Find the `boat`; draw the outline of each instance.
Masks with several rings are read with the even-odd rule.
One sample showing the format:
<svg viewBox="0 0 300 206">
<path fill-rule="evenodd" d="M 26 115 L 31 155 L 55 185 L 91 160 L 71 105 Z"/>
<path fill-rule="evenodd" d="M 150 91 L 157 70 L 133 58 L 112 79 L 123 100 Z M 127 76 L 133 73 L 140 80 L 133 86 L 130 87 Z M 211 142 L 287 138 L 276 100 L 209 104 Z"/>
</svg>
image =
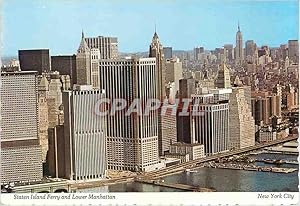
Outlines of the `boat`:
<svg viewBox="0 0 300 206">
<path fill-rule="evenodd" d="M 191 170 L 190 169 L 186 169 L 185 172 L 191 172 Z"/>
</svg>

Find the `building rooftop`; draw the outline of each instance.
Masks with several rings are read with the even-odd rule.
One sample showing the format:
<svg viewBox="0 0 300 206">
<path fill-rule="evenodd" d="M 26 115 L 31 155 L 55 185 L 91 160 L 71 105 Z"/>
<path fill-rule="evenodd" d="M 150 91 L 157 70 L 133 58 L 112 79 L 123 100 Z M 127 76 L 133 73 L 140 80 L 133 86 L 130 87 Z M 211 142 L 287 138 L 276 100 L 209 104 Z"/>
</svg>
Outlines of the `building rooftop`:
<svg viewBox="0 0 300 206">
<path fill-rule="evenodd" d="M 39 72 L 35 71 L 1 71 L 1 75 L 22 75 L 25 74 L 23 75 L 28 74 L 36 74 Z"/>
<path fill-rule="evenodd" d="M 178 142 L 171 145 L 172 146 L 198 146 L 203 144 L 197 143 L 190 143 L 192 144 L 182 142 Z"/>
</svg>

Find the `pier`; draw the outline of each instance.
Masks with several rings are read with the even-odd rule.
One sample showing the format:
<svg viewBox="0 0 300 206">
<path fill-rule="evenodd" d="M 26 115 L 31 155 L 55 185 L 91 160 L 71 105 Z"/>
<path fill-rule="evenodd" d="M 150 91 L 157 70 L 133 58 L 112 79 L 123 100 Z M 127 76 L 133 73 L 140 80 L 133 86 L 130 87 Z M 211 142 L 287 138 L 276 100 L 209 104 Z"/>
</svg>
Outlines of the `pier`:
<svg viewBox="0 0 300 206">
<path fill-rule="evenodd" d="M 215 189 L 205 188 L 197 187 L 190 185 L 180 184 L 176 183 L 176 184 L 167 183 L 160 181 L 156 180 L 136 179 L 135 182 L 137 182 L 145 184 L 149 184 L 157 186 L 167 187 L 170 188 L 183 190 L 193 192 L 213 192 L 217 191 Z"/>
<path fill-rule="evenodd" d="M 297 165 L 299 164 L 298 161 L 287 160 L 283 160 L 269 159 L 256 159 L 256 162 L 263 162 L 269 164 L 278 164 L 276 165 L 285 164 L 290 164 Z"/>
<path fill-rule="evenodd" d="M 265 172 L 285 173 L 290 173 L 294 172 L 298 170 L 297 168 L 285 168 L 271 167 L 267 167 L 251 165 L 230 164 L 219 164 L 213 163 L 215 164 L 205 164 L 204 167 L 213 168 L 223 169 L 240 170 L 252 171 Z"/>
</svg>

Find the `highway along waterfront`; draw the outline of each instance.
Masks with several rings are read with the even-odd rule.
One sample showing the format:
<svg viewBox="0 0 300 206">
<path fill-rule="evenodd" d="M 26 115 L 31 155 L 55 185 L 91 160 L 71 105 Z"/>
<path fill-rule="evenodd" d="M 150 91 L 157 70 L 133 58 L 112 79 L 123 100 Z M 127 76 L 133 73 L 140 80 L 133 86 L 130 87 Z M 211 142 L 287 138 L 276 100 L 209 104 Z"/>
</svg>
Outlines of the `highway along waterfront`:
<svg viewBox="0 0 300 206">
<path fill-rule="evenodd" d="M 192 188 L 204 188 L 212 191 L 223 192 L 294 192 L 298 191 L 298 164 L 294 164 L 297 162 L 297 155 L 292 155 L 268 153 L 262 153 L 260 151 L 253 154 L 232 156 L 224 158 L 225 163 L 227 160 L 229 164 L 233 163 L 237 165 L 252 165 L 258 168 L 281 168 L 290 168 L 295 170 L 289 173 L 269 171 L 262 171 L 239 169 L 227 169 L 208 167 L 203 166 L 209 162 L 202 163 L 197 165 L 197 168 L 193 167 L 189 169 L 179 171 L 176 173 L 171 173 L 166 176 L 161 176 L 155 180 L 163 183 L 151 184 L 134 181 L 120 183 L 97 187 L 81 189 L 78 189 L 77 192 L 184 192 L 189 190 L 183 189 L 179 189 L 161 186 L 164 185 L 188 185 Z M 281 164 L 275 163 L 266 163 L 259 160 L 284 160 Z M 224 164 L 216 160 L 212 161 L 218 164 Z"/>
</svg>

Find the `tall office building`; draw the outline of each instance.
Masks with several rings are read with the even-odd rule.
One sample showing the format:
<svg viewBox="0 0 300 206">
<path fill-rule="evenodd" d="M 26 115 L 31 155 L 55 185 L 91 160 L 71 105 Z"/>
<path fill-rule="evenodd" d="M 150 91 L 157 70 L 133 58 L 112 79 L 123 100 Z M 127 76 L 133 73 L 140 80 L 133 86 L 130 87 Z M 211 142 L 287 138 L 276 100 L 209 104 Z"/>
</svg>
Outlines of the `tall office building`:
<svg viewBox="0 0 300 206">
<path fill-rule="evenodd" d="M 91 51 L 86 42 L 84 36 L 83 32 L 80 45 L 77 51 L 76 60 L 76 74 L 77 80 L 76 78 L 76 83 L 80 85 L 87 85 L 91 84 Z"/>
<path fill-rule="evenodd" d="M 76 83 L 77 78 L 76 73 L 76 55 L 65 55 L 61 56 L 51 56 L 51 70 L 53 71 L 57 71 L 62 75 L 69 75 L 70 77 L 70 82 L 72 87 L 74 83 L 75 85 Z"/>
<path fill-rule="evenodd" d="M 257 48 L 256 43 L 252 40 L 248 40 L 247 42 L 246 40 L 245 47 L 245 58 L 247 62 L 255 63 L 258 57 Z"/>
<path fill-rule="evenodd" d="M 253 56 L 255 53 L 256 45 L 254 41 L 252 40 L 247 40 L 245 43 L 245 54 L 246 58 L 248 56 Z"/>
<path fill-rule="evenodd" d="M 106 117 L 98 115 L 95 111 L 95 106 L 100 99 L 105 98 L 105 93 L 101 90 L 93 90 L 92 86 L 82 85 L 77 87 L 74 91 L 63 91 L 64 118 L 65 158 L 64 156 L 65 164 L 65 173 L 67 178 L 73 180 L 83 180 L 104 177 L 106 170 Z"/>
<path fill-rule="evenodd" d="M 38 117 L 38 106 L 37 83 L 36 72 L 28 71 L 24 72 L 1 72 L 1 130 L 1 183 L 24 181 L 36 181 L 41 180 L 43 175 L 42 166 L 42 159 L 41 148 L 39 144 L 38 134 L 39 130 Z"/>
<path fill-rule="evenodd" d="M 243 41 L 242 32 L 240 31 L 240 27 L 238 24 L 238 30 L 236 34 L 236 40 L 235 55 L 235 59 L 236 63 L 240 64 L 242 63 L 244 59 L 243 48 Z"/>
<path fill-rule="evenodd" d="M 299 57 L 299 45 L 298 40 L 289 40 L 288 43 L 288 53 L 289 59 L 295 63 L 298 63 Z"/>
<path fill-rule="evenodd" d="M 158 162 L 158 115 L 157 111 L 152 111 L 147 115 L 139 115 L 134 111 L 130 115 L 126 115 L 125 109 L 108 116 L 107 129 L 107 148 L 108 168 L 116 170 L 125 170 L 146 171 Z M 113 100 L 120 98 L 126 100 L 128 107 L 133 103 L 135 98 L 144 103 L 149 99 L 158 99 L 157 80 L 157 75 L 156 58 L 131 58 L 133 59 L 100 60 L 100 87 L 106 91 L 106 97 Z"/>
<path fill-rule="evenodd" d="M 183 78 L 182 75 L 182 62 L 180 62 L 178 58 L 173 58 L 175 59 L 170 59 L 166 61 L 166 83 L 175 82 L 175 88 L 177 92 L 179 89 L 179 80 Z"/>
<path fill-rule="evenodd" d="M 99 74 L 99 66 L 100 54 L 101 56 L 99 49 L 97 48 L 92 48 L 91 51 L 91 85 L 92 85 L 94 89 L 100 89 Z"/>
<path fill-rule="evenodd" d="M 62 102 L 62 84 L 60 78 L 60 76 L 58 72 L 54 72 L 50 74 L 50 78 L 49 89 L 47 97 L 48 111 L 48 117 L 49 127 L 55 127 L 57 124 L 58 126 L 59 118 L 59 111 L 60 113 L 59 107 L 61 106 Z"/>
<path fill-rule="evenodd" d="M 196 90 L 196 82 L 194 78 L 191 78 L 187 79 L 180 79 L 179 82 L 179 97 L 182 98 L 191 98 L 191 95 L 194 94 L 195 94 Z"/>
<path fill-rule="evenodd" d="M 18 53 L 21 71 L 36 71 L 39 73 L 37 74 L 42 74 L 44 72 L 49 72 L 51 67 L 50 66 L 50 60 L 49 53 L 49 49 L 38 49 L 36 50 L 19 50 Z"/>
<path fill-rule="evenodd" d="M 217 81 L 216 79 L 215 86 L 218 88 L 230 88 L 231 86 L 230 76 L 230 72 L 228 68 L 225 63 L 222 63 L 222 64 L 218 72 Z"/>
<path fill-rule="evenodd" d="M 200 54 L 204 53 L 204 47 L 197 47 L 195 48 L 194 49 L 194 60 L 200 60 Z"/>
<path fill-rule="evenodd" d="M 254 120 L 251 114 L 251 110 L 248 104 L 245 93 L 243 87 L 232 87 L 232 93 L 230 94 L 229 105 L 229 138 L 228 149 L 238 149 L 255 145 L 255 127 Z"/>
<path fill-rule="evenodd" d="M 42 159 L 44 163 L 46 160 L 48 148 L 48 129 L 49 125 L 48 114 L 48 105 L 47 101 L 49 88 L 49 83 L 45 75 L 42 75 L 38 84 L 38 101 L 39 121 L 39 138 L 42 151 Z"/>
<path fill-rule="evenodd" d="M 118 58 L 118 39 L 115 37 L 109 37 L 99 36 L 97 37 L 91 37 L 85 38 L 87 45 L 90 49 L 99 49 L 100 57 L 100 59 L 114 59 Z"/>
<path fill-rule="evenodd" d="M 268 93 L 266 92 L 262 92 L 256 93 L 252 92 L 252 97 L 251 102 L 252 108 L 252 112 L 255 122 L 256 125 L 260 125 L 263 124 L 268 125 L 270 122 L 271 111 L 270 110 L 270 99 L 266 96 L 268 96 Z"/>
<path fill-rule="evenodd" d="M 193 99 L 192 112 L 202 112 L 198 115 L 191 115 L 191 137 L 192 143 L 199 143 L 204 145 L 204 149 L 205 155 L 211 155 L 220 152 L 228 150 L 229 130 L 229 109 L 228 102 L 220 103 L 222 102 L 215 101 L 212 103 L 201 103 L 201 101 L 197 100 L 198 98 L 202 99 L 201 95 L 193 95 Z M 208 95 L 207 98 L 211 98 L 212 95 Z"/>
<path fill-rule="evenodd" d="M 163 48 L 161 44 L 158 36 L 156 32 L 156 30 L 149 48 L 149 57 L 155 57 L 156 59 L 156 63 L 157 71 L 156 77 L 158 82 L 157 85 L 158 98 L 162 101 L 165 99 L 166 94 L 165 90 L 166 79 L 165 75 L 166 69 L 164 57 Z"/>
<path fill-rule="evenodd" d="M 162 127 L 163 128 L 158 128 L 158 144 L 159 154 L 160 156 L 164 155 L 164 153 L 170 150 L 170 145 L 176 143 L 177 141 L 177 137 L 176 118 L 176 113 L 172 115 L 173 110 L 176 110 L 176 105 L 168 105 L 166 106 L 162 106 L 159 111 L 159 115 L 160 113 L 160 112 L 165 110 L 166 112 L 158 119 L 162 122 L 158 122 L 158 127 Z"/>
<path fill-rule="evenodd" d="M 286 59 L 286 58 L 288 55 L 288 45 L 286 44 L 281 44 L 279 49 L 280 51 L 280 59 Z"/>
<path fill-rule="evenodd" d="M 171 59 L 173 57 L 172 48 L 173 47 L 163 47 L 164 58 L 167 59 Z"/>
<path fill-rule="evenodd" d="M 230 62 L 232 62 L 234 58 L 234 52 L 233 45 L 231 44 L 225 44 L 224 47 L 225 51 L 226 49 L 227 60 Z"/>
<path fill-rule="evenodd" d="M 176 123 L 177 129 L 177 138 L 178 142 L 192 143 L 191 140 L 191 119 L 190 115 L 184 116 L 179 114 L 183 111 L 184 107 L 184 102 L 180 101 L 178 105 L 178 109 L 176 117 L 177 125 Z M 194 78 L 191 78 L 187 79 L 180 79 L 179 82 L 179 98 L 182 99 L 189 99 L 193 96 L 192 95 L 196 93 L 196 82 Z M 190 112 L 190 106 L 192 105 L 189 105 L 188 112 Z"/>
</svg>

